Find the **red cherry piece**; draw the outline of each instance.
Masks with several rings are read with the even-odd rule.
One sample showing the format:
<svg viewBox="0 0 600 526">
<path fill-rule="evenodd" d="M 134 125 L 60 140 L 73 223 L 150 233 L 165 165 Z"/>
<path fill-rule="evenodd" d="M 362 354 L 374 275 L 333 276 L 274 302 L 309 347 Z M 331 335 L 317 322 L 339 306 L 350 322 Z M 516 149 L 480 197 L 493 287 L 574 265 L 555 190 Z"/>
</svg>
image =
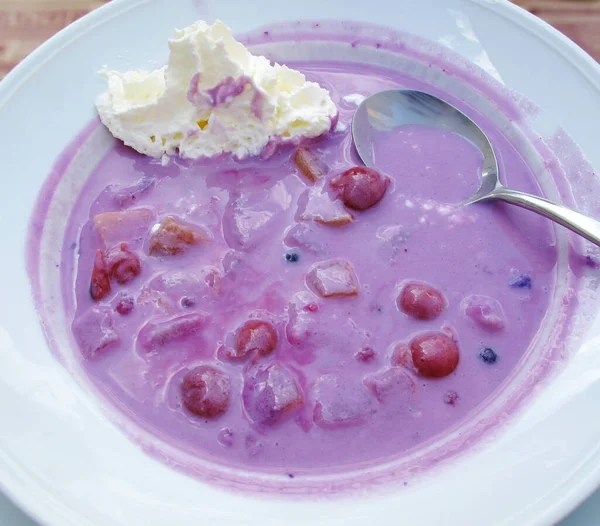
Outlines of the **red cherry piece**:
<svg viewBox="0 0 600 526">
<path fill-rule="evenodd" d="M 182 386 L 182 392 L 183 402 L 186 409 L 195 415 L 205 418 L 216 418 L 225 412 L 228 408 L 230 400 L 230 381 L 228 376 L 223 371 L 207 365 L 198 366 L 186 373 Z"/>
<path fill-rule="evenodd" d="M 428 378 L 439 378 L 447 376 L 455 370 L 459 362 L 459 350 L 456 342 L 451 338 L 445 334 L 440 332 L 433 332 L 419 335 L 411 341 L 409 346 L 411 350 L 413 364 L 419 375 Z"/>
<path fill-rule="evenodd" d="M 315 183 L 325 175 L 329 171 L 329 167 L 318 158 L 309 148 L 301 146 L 297 148 L 294 154 L 293 159 L 295 163 L 301 172 L 310 182 Z"/>
<path fill-rule="evenodd" d="M 446 309 L 446 301 L 442 293 L 433 287 L 427 284 L 415 282 L 405 285 L 402 290 L 397 301 L 399 309 L 406 314 L 414 318 L 421 320 L 430 320 L 439 316 Z"/>
<path fill-rule="evenodd" d="M 97 230 L 106 248 L 114 246 L 123 241 L 131 241 L 138 238 L 144 237 L 147 233 L 154 218 L 154 212 L 147 208 L 137 208 L 114 212 L 106 212 L 94 216 L 94 222 Z"/>
<path fill-rule="evenodd" d="M 314 264 L 306 277 L 306 281 L 311 289 L 324 298 L 340 296 L 353 296 L 358 294 L 358 280 L 352 267 L 347 261 L 341 260 L 329 260 Z"/>
<path fill-rule="evenodd" d="M 116 305 L 115 309 L 119 314 L 123 315 L 127 315 L 133 310 L 134 306 L 134 299 L 130 296 L 123 296 Z"/>
<path fill-rule="evenodd" d="M 375 170 L 365 167 L 354 167 L 338 175 L 331 179 L 330 184 L 333 189 L 338 191 L 339 196 L 347 207 L 361 211 L 370 208 L 379 202 L 383 197 L 390 182 L 389 178 L 383 176 Z"/>
<path fill-rule="evenodd" d="M 141 264 L 139 258 L 128 249 L 127 243 L 121 243 L 106 253 L 106 263 L 109 272 L 110 278 L 115 280 L 120 284 L 127 284 L 141 273 Z"/>
<path fill-rule="evenodd" d="M 168 320 L 158 322 L 152 321 L 148 322 L 143 326 L 138 335 L 138 340 L 144 349 L 150 350 L 154 350 L 163 346 L 171 341 L 193 335 L 197 332 L 204 326 L 207 316 L 203 313 L 192 313 Z"/>
<path fill-rule="evenodd" d="M 276 329 L 271 323 L 258 320 L 249 320 L 240 327 L 236 333 L 235 340 L 234 349 L 229 350 L 228 357 L 234 360 L 242 360 L 253 354 L 259 356 L 266 356 L 273 352 L 278 343 L 278 337 Z"/>
<path fill-rule="evenodd" d="M 360 362 L 369 362 L 373 360 L 374 359 L 376 355 L 375 351 L 371 348 L 370 347 L 366 347 L 361 349 L 355 353 L 355 358 Z"/>
<path fill-rule="evenodd" d="M 244 379 L 243 400 L 245 411 L 254 423 L 261 424 L 274 424 L 303 406 L 303 395 L 296 376 L 289 368 L 278 362 L 274 362 L 267 365 L 261 365 L 250 371 Z"/>
<path fill-rule="evenodd" d="M 443 399 L 444 403 L 449 405 L 451 406 L 455 406 L 459 400 L 460 398 L 456 391 L 450 390 L 444 394 Z"/>
<path fill-rule="evenodd" d="M 152 234 L 150 238 L 149 251 L 150 255 L 157 256 L 155 255 L 171 256 L 181 254 L 190 246 L 211 241 L 213 237 L 208 230 L 195 225 L 187 225 L 172 217 L 166 217 L 158 226 Z"/>
<path fill-rule="evenodd" d="M 99 301 L 106 297 L 111 291 L 111 289 L 109 273 L 105 257 L 102 250 L 98 249 L 96 252 L 92 274 L 90 288 L 90 295 L 94 301 Z"/>
</svg>

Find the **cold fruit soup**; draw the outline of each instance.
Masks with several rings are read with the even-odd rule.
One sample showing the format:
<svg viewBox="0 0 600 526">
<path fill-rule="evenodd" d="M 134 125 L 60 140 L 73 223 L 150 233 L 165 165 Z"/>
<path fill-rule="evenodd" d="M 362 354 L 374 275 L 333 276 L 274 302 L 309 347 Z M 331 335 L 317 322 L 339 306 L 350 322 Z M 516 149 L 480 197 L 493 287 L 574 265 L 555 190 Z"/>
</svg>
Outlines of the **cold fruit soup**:
<svg viewBox="0 0 600 526">
<path fill-rule="evenodd" d="M 323 473 L 375 465 L 407 454 L 458 428 L 492 399 L 526 354 L 546 317 L 555 284 L 557 256 L 553 230 L 545 219 L 497 204 L 461 205 L 479 186 L 482 156 L 474 145 L 449 131 L 416 126 L 397 129 L 376 148 L 377 170 L 364 167 L 354 151 L 349 125 L 358 103 L 371 93 L 402 86 L 436 93 L 474 116 L 495 147 L 505 182 L 520 190 L 541 194 L 533 172 L 517 149 L 494 124 L 473 111 L 459 98 L 391 69 L 354 62 L 309 62 L 288 64 L 327 91 L 337 110 L 324 131 L 313 137 L 265 134 L 269 143 L 257 153 L 242 151 L 243 141 L 219 155 L 182 155 L 202 148 L 202 138 L 168 149 L 177 136 L 144 135 L 146 155 L 117 141 L 91 174 L 70 210 L 60 270 L 73 339 L 85 370 L 98 389 L 137 425 L 176 448 L 221 465 L 294 477 L 302 473 Z M 209 107 L 225 109 L 255 85 L 251 78 L 210 87 Z M 199 100 L 197 75 L 192 86 L 183 85 L 188 99 Z M 306 125 L 295 117 L 289 129 Z M 202 131 L 212 116 L 196 124 Z"/>
</svg>

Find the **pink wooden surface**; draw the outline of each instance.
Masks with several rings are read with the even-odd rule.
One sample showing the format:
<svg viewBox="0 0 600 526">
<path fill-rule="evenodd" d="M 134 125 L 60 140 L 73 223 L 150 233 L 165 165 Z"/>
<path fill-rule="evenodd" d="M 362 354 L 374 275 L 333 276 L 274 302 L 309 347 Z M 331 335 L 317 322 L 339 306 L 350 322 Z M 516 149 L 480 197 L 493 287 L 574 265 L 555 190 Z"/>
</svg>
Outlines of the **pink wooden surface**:
<svg viewBox="0 0 600 526">
<path fill-rule="evenodd" d="M 62 28 L 109 0 L 0 0 L 0 78 L 29 53 L 44 41 Z M 600 61 L 600 0 L 513 0 L 518 4 L 544 19 L 566 34 Z"/>
</svg>

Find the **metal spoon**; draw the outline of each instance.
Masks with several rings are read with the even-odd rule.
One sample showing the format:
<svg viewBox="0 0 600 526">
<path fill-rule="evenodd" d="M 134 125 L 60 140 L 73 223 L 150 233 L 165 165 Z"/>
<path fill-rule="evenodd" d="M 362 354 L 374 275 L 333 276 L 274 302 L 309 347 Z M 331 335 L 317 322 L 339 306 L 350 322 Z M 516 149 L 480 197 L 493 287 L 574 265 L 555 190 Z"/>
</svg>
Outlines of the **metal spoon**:
<svg viewBox="0 0 600 526">
<path fill-rule="evenodd" d="M 479 190 L 465 202 L 466 205 L 482 201 L 501 200 L 535 212 L 552 220 L 579 234 L 600 247 L 600 222 L 568 208 L 543 198 L 507 188 L 499 182 L 497 162 L 492 145 L 483 131 L 468 117 L 454 106 L 435 96 L 418 90 L 394 89 L 377 93 L 364 100 L 357 109 L 352 122 L 352 133 L 357 152 L 366 166 L 374 168 L 373 146 L 377 133 L 406 125 L 423 125 L 447 129 L 468 139 L 480 149 L 483 155 L 482 180 Z"/>
</svg>

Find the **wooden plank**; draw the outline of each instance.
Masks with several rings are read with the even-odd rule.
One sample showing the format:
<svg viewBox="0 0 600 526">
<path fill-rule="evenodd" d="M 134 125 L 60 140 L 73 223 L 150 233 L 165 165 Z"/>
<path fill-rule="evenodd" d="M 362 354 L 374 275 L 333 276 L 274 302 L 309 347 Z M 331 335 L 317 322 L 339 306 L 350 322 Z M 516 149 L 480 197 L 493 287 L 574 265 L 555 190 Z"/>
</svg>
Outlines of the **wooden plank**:
<svg viewBox="0 0 600 526">
<path fill-rule="evenodd" d="M 61 29 L 109 0 L 0 0 L 0 78 L 29 53 L 43 42 Z M 598 60 L 600 60 L 600 0 L 512 0 L 517 4 L 531 11 L 567 35 Z"/>
<path fill-rule="evenodd" d="M 0 0 L 0 79 L 32 51 L 49 38 L 65 27 L 94 9 L 109 1 L 107 0 Z"/>
<path fill-rule="evenodd" d="M 585 50 L 597 60 L 600 60 L 600 0 L 512 0 L 517 4 L 538 16 L 563 33 Z"/>
</svg>

